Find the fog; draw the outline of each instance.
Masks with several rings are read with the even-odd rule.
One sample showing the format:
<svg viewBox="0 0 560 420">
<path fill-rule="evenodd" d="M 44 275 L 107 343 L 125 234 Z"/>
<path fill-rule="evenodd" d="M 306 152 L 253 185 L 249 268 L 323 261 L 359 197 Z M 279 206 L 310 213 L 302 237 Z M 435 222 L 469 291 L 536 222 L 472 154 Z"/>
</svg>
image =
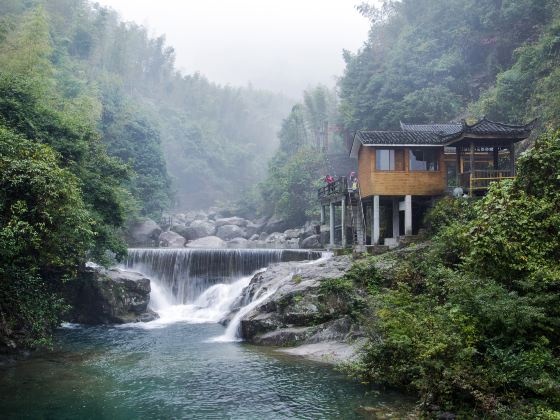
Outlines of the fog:
<svg viewBox="0 0 560 420">
<path fill-rule="evenodd" d="M 344 67 L 342 49 L 356 51 L 367 37 L 369 22 L 356 11 L 355 6 L 360 0 L 287 0 L 281 1 L 259 0 L 190 0 L 184 1 L 162 0 L 100 0 L 100 4 L 109 6 L 117 10 L 125 21 L 133 21 L 147 26 L 153 35 L 165 34 L 169 45 L 176 49 L 177 67 L 186 73 L 200 72 L 214 82 L 239 86 L 250 84 L 255 87 L 281 92 L 294 98 L 299 98 L 303 89 L 321 83 L 332 86 L 336 76 L 340 76 Z"/>
</svg>

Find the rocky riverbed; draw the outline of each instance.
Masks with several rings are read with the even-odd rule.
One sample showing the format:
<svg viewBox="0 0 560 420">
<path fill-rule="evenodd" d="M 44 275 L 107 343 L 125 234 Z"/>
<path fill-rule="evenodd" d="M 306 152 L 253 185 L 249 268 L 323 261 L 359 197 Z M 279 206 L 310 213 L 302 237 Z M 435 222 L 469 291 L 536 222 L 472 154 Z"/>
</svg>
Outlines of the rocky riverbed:
<svg viewBox="0 0 560 420">
<path fill-rule="evenodd" d="M 241 338 L 253 344 L 280 347 L 286 347 L 283 352 L 331 363 L 335 363 L 352 357 L 355 346 L 361 342 L 362 333 L 359 324 L 353 317 L 351 305 L 353 299 L 347 300 L 345 296 L 339 295 L 326 287 L 344 276 L 352 265 L 352 258 L 343 256 L 305 263 L 280 263 L 270 266 L 266 271 L 256 274 L 233 306 L 231 314 L 221 322 L 228 325 L 248 302 L 254 302 L 265 296 L 261 302 L 243 315 L 240 321 L 239 331 Z"/>
<path fill-rule="evenodd" d="M 160 224 L 150 219 L 139 220 L 130 226 L 127 235 L 127 240 L 130 246 L 179 248 L 183 247 L 196 248 L 290 248 L 318 249 L 323 247 L 320 233 L 315 222 L 309 222 L 305 226 L 295 227 L 288 222 L 278 217 L 271 217 L 252 220 L 234 216 L 227 217 L 217 209 L 211 209 L 207 211 L 193 211 L 182 213 L 177 213 L 163 218 Z"/>
</svg>

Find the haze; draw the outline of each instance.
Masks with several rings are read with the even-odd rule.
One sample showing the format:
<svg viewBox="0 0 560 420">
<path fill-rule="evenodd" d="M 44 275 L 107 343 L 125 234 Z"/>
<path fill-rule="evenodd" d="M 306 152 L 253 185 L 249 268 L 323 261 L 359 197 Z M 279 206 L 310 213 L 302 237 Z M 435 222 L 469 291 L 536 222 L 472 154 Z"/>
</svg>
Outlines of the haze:
<svg viewBox="0 0 560 420">
<path fill-rule="evenodd" d="M 322 0 L 286 0 L 282 1 L 256 0 L 190 0 L 186 1 L 160 0 L 100 0 L 100 4 L 110 6 L 119 12 L 125 21 L 133 21 L 149 27 L 152 35 L 166 34 L 168 45 L 175 47 L 178 68 L 187 74 L 198 71 L 214 82 L 239 86 L 248 84 L 299 98 L 303 89 L 319 83 L 333 86 L 336 76 L 340 76 L 344 68 L 342 49 L 357 50 L 367 37 L 369 22 L 354 9 L 359 0 L 326 1 Z"/>
</svg>

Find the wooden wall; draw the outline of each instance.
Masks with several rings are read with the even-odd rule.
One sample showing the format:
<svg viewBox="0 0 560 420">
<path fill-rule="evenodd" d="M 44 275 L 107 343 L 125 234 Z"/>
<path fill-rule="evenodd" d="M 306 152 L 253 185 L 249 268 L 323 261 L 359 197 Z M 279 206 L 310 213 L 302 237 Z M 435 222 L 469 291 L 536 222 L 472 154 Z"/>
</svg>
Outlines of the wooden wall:
<svg viewBox="0 0 560 420">
<path fill-rule="evenodd" d="M 361 146 L 358 159 L 358 175 L 362 197 L 366 197 L 375 195 L 386 196 L 400 196 L 404 195 L 427 196 L 434 196 L 443 194 L 446 189 L 446 166 L 443 156 L 443 147 L 439 153 L 439 171 L 409 171 L 409 148 L 403 147 L 405 159 L 404 166 L 404 171 L 377 171 L 375 167 L 375 147 L 367 147 Z"/>
</svg>

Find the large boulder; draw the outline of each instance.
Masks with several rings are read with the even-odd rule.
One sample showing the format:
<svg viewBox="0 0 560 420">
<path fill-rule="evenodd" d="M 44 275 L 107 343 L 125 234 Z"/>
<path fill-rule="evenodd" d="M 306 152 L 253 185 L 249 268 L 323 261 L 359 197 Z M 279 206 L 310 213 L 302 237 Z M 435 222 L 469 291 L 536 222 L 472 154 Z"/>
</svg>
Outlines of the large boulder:
<svg viewBox="0 0 560 420">
<path fill-rule="evenodd" d="M 282 244 L 286 242 L 286 237 L 284 233 L 277 232 L 273 232 L 275 233 L 272 233 L 266 237 L 266 241 L 267 243 L 278 244 Z"/>
<path fill-rule="evenodd" d="M 214 235 L 216 231 L 214 223 L 206 220 L 194 220 L 190 225 L 185 231 L 185 235 L 186 239 L 190 240 L 194 240 L 205 237 Z"/>
<path fill-rule="evenodd" d="M 162 231 L 161 227 L 153 220 L 148 218 L 149 219 L 140 220 L 136 222 L 131 225 L 128 231 L 128 240 L 129 244 L 134 245 L 142 245 L 146 246 L 153 245 L 158 239 Z"/>
<path fill-rule="evenodd" d="M 159 239 L 159 244 L 161 247 L 178 248 L 184 247 L 186 240 L 184 237 L 172 231 L 167 231 L 160 234 Z"/>
<path fill-rule="evenodd" d="M 263 229 L 264 232 L 269 233 L 278 232 L 282 232 L 289 228 L 290 227 L 288 223 L 288 222 L 283 219 L 276 216 L 273 216 L 273 217 L 269 219 Z"/>
<path fill-rule="evenodd" d="M 220 238 L 227 241 L 239 237 L 246 238 L 247 234 L 244 229 L 236 225 L 222 225 L 217 228 L 216 235 Z"/>
<path fill-rule="evenodd" d="M 322 248 L 321 238 L 320 235 L 313 235 L 304 239 L 300 242 L 299 246 L 304 249 L 317 249 Z"/>
<path fill-rule="evenodd" d="M 245 219 L 238 217 L 227 217 L 229 218 L 225 218 L 217 219 L 215 223 L 217 228 L 221 226 L 228 225 L 234 225 L 240 227 L 245 227 L 247 226 L 249 222 Z"/>
<path fill-rule="evenodd" d="M 186 247 L 189 248 L 226 248 L 226 242 L 219 238 L 215 236 L 210 236 L 191 241 L 187 243 Z"/>
<path fill-rule="evenodd" d="M 248 236 L 252 236 L 256 234 L 259 234 L 263 229 L 265 225 L 265 223 L 257 223 L 249 222 L 245 228 L 246 231 Z"/>
<path fill-rule="evenodd" d="M 241 337 L 255 344 L 261 344 L 281 346 L 317 342 L 328 340 L 344 341 L 360 334 L 348 317 L 352 312 L 351 299 L 343 298 L 320 286 L 327 279 L 337 279 L 343 276 L 352 266 L 351 258 L 346 257 L 335 257 L 317 264 L 283 263 L 272 265 L 265 271 L 255 275 L 238 300 L 243 303 L 254 301 L 265 293 L 275 291 L 241 318 Z"/>
<path fill-rule="evenodd" d="M 150 321 L 157 318 L 157 314 L 148 309 L 151 288 L 150 279 L 139 273 L 135 272 L 117 269 L 88 268 L 79 274 L 76 280 L 65 283 L 63 294 L 67 302 L 71 305 L 71 309 L 65 316 L 66 321 L 87 324 L 117 324 L 144 321 Z"/>
<path fill-rule="evenodd" d="M 300 238 L 298 237 L 302 234 L 302 230 L 300 229 L 289 229 L 283 232 L 286 238 L 287 239 L 293 239 Z"/>
<path fill-rule="evenodd" d="M 188 234 L 188 226 L 182 223 L 176 223 L 171 225 L 169 230 L 178 234 L 185 238 L 187 238 Z"/>
</svg>

